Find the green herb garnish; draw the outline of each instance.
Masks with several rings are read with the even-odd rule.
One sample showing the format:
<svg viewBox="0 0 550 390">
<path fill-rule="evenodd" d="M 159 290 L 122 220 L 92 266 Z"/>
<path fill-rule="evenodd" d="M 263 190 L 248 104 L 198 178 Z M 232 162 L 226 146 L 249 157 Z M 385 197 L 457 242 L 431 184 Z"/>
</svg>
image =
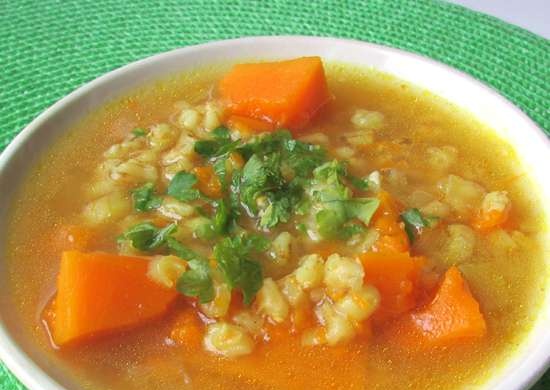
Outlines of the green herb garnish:
<svg viewBox="0 0 550 390">
<path fill-rule="evenodd" d="M 365 229 L 380 204 L 377 198 L 352 198 L 352 191 L 342 182 L 347 174 L 346 166 L 342 163 L 335 160 L 326 163 L 314 170 L 314 178 L 309 193 L 315 209 L 319 210 L 315 216 L 317 230 L 322 237 L 328 239 L 347 239 Z M 358 220 L 365 225 L 358 224 L 353 220 Z"/>
<path fill-rule="evenodd" d="M 133 247 L 141 251 L 148 251 L 156 249 L 165 244 L 170 234 L 176 231 L 177 227 L 175 223 L 170 224 L 163 228 L 159 228 L 149 222 L 143 222 L 133 226 L 124 232 L 120 239 L 126 239 L 131 241 Z"/>
<path fill-rule="evenodd" d="M 207 259 L 188 248 L 172 237 L 168 237 L 167 243 L 171 253 L 187 261 L 189 269 L 181 275 L 176 284 L 176 289 L 185 296 L 194 297 L 198 297 L 200 303 L 207 303 L 213 300 L 215 296 L 209 263 Z"/>
<path fill-rule="evenodd" d="M 208 140 L 200 140 L 195 142 L 194 147 L 194 151 L 201 156 L 209 159 L 222 156 L 234 150 L 242 142 L 239 140 L 235 141 L 231 141 L 229 130 L 223 127 L 219 127 L 211 132 L 213 138 Z"/>
<path fill-rule="evenodd" d="M 147 130 L 142 128 L 135 128 L 130 132 L 136 137 L 142 137 L 147 135 Z"/>
<path fill-rule="evenodd" d="M 356 188 L 362 191 L 364 191 L 368 190 L 369 186 L 369 180 L 366 178 L 360 178 L 352 175 L 348 175 L 348 178 L 351 184 Z"/>
<path fill-rule="evenodd" d="M 265 237 L 257 235 L 241 235 L 231 238 L 228 237 L 221 240 L 214 248 L 214 256 L 226 282 L 231 288 L 240 288 L 243 294 L 244 304 L 249 305 L 262 285 L 263 279 L 262 270 L 260 264 L 249 257 L 253 254 L 264 251 L 268 248 L 269 242 Z"/>
<path fill-rule="evenodd" d="M 142 186 L 131 191 L 134 207 L 135 211 L 144 212 L 150 211 L 157 208 L 161 206 L 162 202 L 162 197 L 154 194 L 154 183 L 147 183 Z"/>
<path fill-rule="evenodd" d="M 410 208 L 403 212 L 400 216 L 403 221 L 405 225 L 405 230 L 410 241 L 412 243 L 423 228 L 430 226 L 430 221 L 423 217 L 419 210 L 415 208 Z"/>
<path fill-rule="evenodd" d="M 193 174 L 182 171 L 176 174 L 171 180 L 167 190 L 167 194 L 183 202 L 195 200 L 201 197 L 200 191 L 193 187 L 197 182 L 197 177 Z"/>
</svg>

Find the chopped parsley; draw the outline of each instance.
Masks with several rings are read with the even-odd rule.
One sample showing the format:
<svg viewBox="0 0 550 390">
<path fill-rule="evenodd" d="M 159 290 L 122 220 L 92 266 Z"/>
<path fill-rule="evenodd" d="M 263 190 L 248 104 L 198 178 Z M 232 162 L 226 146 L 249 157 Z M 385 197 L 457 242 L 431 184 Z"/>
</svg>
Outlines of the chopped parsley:
<svg viewBox="0 0 550 390">
<path fill-rule="evenodd" d="M 213 300 L 215 295 L 210 267 L 207 259 L 188 248 L 170 236 L 167 241 L 168 247 L 173 254 L 187 261 L 189 269 L 180 276 L 176 284 L 176 289 L 185 296 L 193 297 L 197 297 L 200 303 L 207 303 Z"/>
<path fill-rule="evenodd" d="M 175 223 L 170 224 L 162 228 L 159 228 L 150 222 L 143 222 L 133 226 L 124 232 L 122 236 L 118 239 L 123 240 L 129 240 L 132 244 L 133 247 L 141 251 L 150 251 L 158 248 L 164 245 L 171 234 L 176 231 L 177 227 Z"/>
<path fill-rule="evenodd" d="M 198 199 L 201 197 L 200 191 L 193 187 L 197 182 L 197 177 L 193 174 L 182 171 L 178 173 L 174 176 L 170 182 L 167 190 L 167 194 L 182 202 L 190 201 Z"/>
<path fill-rule="evenodd" d="M 348 175 L 348 178 L 351 184 L 357 189 L 363 191 L 365 191 L 369 189 L 369 182 L 368 178 L 360 178 L 352 175 Z"/>
<path fill-rule="evenodd" d="M 142 128 L 135 128 L 130 132 L 136 137 L 143 137 L 147 135 L 147 130 Z"/>
<path fill-rule="evenodd" d="M 259 227 L 263 229 L 270 229 L 281 223 L 288 222 L 299 205 L 303 205 L 305 188 L 310 182 L 314 169 L 325 161 L 326 152 L 319 146 L 305 143 L 293 139 L 288 131 L 281 130 L 255 138 L 250 142 L 235 149 L 245 158 L 246 163 L 241 171 L 234 173 L 230 188 L 231 203 L 236 212 L 241 205 L 249 215 L 259 217 L 258 222 Z"/>
<path fill-rule="evenodd" d="M 162 197 L 154 194 L 154 183 L 147 183 L 142 186 L 131 191 L 134 209 L 139 212 L 145 212 L 153 210 L 161 206 L 162 204 Z"/>
<path fill-rule="evenodd" d="M 411 208 L 404 211 L 400 216 L 405 225 L 405 230 L 409 239 L 411 243 L 415 240 L 417 235 L 421 233 L 422 229 L 431 226 L 436 221 L 431 219 L 434 219 L 429 217 L 424 217 L 418 209 L 414 208 Z"/>
<path fill-rule="evenodd" d="M 309 192 L 313 205 L 313 209 L 318 210 L 315 215 L 316 229 L 324 239 L 348 239 L 352 236 L 363 231 L 368 224 L 379 205 L 379 200 L 375 198 L 352 198 L 352 192 L 343 182 L 347 172 L 344 164 L 335 160 L 326 163 L 315 169 L 313 182 Z"/>
<path fill-rule="evenodd" d="M 261 265 L 256 261 L 251 258 L 252 254 L 268 250 L 269 242 L 265 237 L 257 235 L 247 235 L 244 234 L 233 237 L 227 237 L 221 240 L 214 248 L 214 257 L 223 276 L 227 284 L 232 288 L 238 288 L 242 291 L 244 303 L 249 306 L 257 292 L 261 288 L 263 281 L 263 275 Z"/>
<path fill-rule="evenodd" d="M 220 127 L 212 131 L 212 139 L 196 141 L 194 145 L 194 151 L 203 157 L 210 159 L 222 156 L 232 151 L 241 143 L 240 140 L 235 141 L 231 141 L 229 129 L 222 127 Z"/>
</svg>

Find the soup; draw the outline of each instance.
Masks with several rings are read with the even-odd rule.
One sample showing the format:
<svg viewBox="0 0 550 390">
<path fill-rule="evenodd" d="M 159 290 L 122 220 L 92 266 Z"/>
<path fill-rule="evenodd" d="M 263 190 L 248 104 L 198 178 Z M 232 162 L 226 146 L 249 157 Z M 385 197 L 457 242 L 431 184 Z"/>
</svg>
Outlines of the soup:
<svg viewBox="0 0 550 390">
<path fill-rule="evenodd" d="M 280 62 L 208 68 L 160 81 L 112 102 L 80 122 L 45 155 L 21 188 L 10 219 L 7 252 L 10 286 L 25 332 L 40 344 L 52 362 L 67 369 L 82 388 L 147 389 L 165 388 L 320 389 L 329 388 L 456 388 L 480 385 L 506 362 L 531 326 L 546 285 L 541 233 L 546 226 L 537 197 L 512 148 L 463 112 L 432 95 L 385 74 L 336 63 L 323 64 L 317 57 Z"/>
</svg>

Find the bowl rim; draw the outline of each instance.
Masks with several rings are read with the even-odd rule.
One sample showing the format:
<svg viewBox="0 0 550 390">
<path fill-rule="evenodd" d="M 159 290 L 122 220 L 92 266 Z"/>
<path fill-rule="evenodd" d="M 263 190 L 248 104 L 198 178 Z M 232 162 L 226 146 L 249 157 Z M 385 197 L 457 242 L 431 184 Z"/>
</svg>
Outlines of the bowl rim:
<svg viewBox="0 0 550 390">
<path fill-rule="evenodd" d="M 288 44 L 288 40 L 299 41 L 304 44 L 343 45 L 359 45 L 364 50 L 380 51 L 389 55 L 410 59 L 417 62 L 421 65 L 439 69 L 446 73 L 459 78 L 481 90 L 518 118 L 538 141 L 550 151 L 550 140 L 539 126 L 520 109 L 504 97 L 492 87 L 466 73 L 428 57 L 396 48 L 353 39 L 294 35 L 278 35 L 274 36 L 256 36 L 212 41 L 196 45 L 186 46 L 163 52 L 135 61 L 110 71 L 78 87 L 70 93 L 57 101 L 37 116 L 17 134 L 0 155 L 0 176 L 4 175 L 9 162 L 20 153 L 22 148 L 27 141 L 35 136 L 39 128 L 45 124 L 49 118 L 64 111 L 69 104 L 85 96 L 100 86 L 105 85 L 129 72 L 149 67 L 153 67 L 160 62 L 176 56 L 188 57 L 205 50 L 213 50 L 229 46 L 238 46 L 244 44 L 256 44 L 260 42 L 264 45 Z M 0 359 L 17 378 L 31 390 L 66 390 L 66 388 L 35 363 L 11 336 L 0 313 Z M 489 376 L 485 386 L 496 378 L 505 382 L 513 379 L 510 374 L 504 374 L 504 368 L 512 365 L 512 360 L 521 354 L 525 355 L 516 364 L 515 370 L 521 375 L 512 382 L 513 387 L 502 387 L 502 389 L 525 389 L 535 383 L 550 366 L 550 334 L 542 343 L 549 351 L 542 355 L 543 359 L 536 360 L 525 352 L 518 352 L 503 365 L 496 376 Z M 534 326 L 523 339 L 522 345 L 527 343 L 528 339 L 535 330 Z M 103 105 L 113 97 L 103 100 L 98 106 Z M 52 141 L 44 143 L 51 147 Z M 77 120 L 82 119 L 81 115 Z M 454 104 L 459 104 L 449 100 Z"/>
</svg>

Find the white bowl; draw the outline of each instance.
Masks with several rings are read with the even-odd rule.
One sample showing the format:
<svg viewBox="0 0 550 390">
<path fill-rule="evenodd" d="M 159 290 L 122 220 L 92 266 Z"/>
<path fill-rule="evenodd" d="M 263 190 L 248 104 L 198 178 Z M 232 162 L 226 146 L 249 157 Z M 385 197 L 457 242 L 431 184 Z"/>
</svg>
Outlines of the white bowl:
<svg viewBox="0 0 550 390">
<path fill-rule="evenodd" d="M 59 135 L 66 131 L 67 127 L 104 103 L 128 90 L 165 75 L 214 63 L 251 58 L 271 59 L 318 55 L 325 59 L 372 67 L 394 75 L 428 90 L 469 111 L 514 146 L 523 163 L 537 185 L 542 199 L 550 199 L 550 141 L 541 130 L 521 111 L 492 89 L 463 73 L 429 59 L 399 50 L 358 41 L 312 37 L 285 36 L 281 37 L 255 37 L 209 43 L 175 50 L 138 61 L 111 72 L 81 87 L 49 108 L 22 131 L 0 156 L 0 253 L 4 250 L 6 215 L 13 196 L 13 192 L 38 155 L 44 152 Z M 32 390 L 58 390 L 74 388 L 60 367 L 53 367 L 33 343 L 21 336 L 13 308 L 7 298 L 9 290 L 0 293 L 0 357 L 18 378 Z M 535 326 L 511 360 L 488 381 L 486 388 L 508 390 L 528 388 L 542 375 L 550 363 L 550 296 L 547 296 Z M 0 286 L 6 286 L 5 260 L 0 261 Z M 550 217 L 550 210 L 546 204 L 545 214 Z"/>
</svg>

